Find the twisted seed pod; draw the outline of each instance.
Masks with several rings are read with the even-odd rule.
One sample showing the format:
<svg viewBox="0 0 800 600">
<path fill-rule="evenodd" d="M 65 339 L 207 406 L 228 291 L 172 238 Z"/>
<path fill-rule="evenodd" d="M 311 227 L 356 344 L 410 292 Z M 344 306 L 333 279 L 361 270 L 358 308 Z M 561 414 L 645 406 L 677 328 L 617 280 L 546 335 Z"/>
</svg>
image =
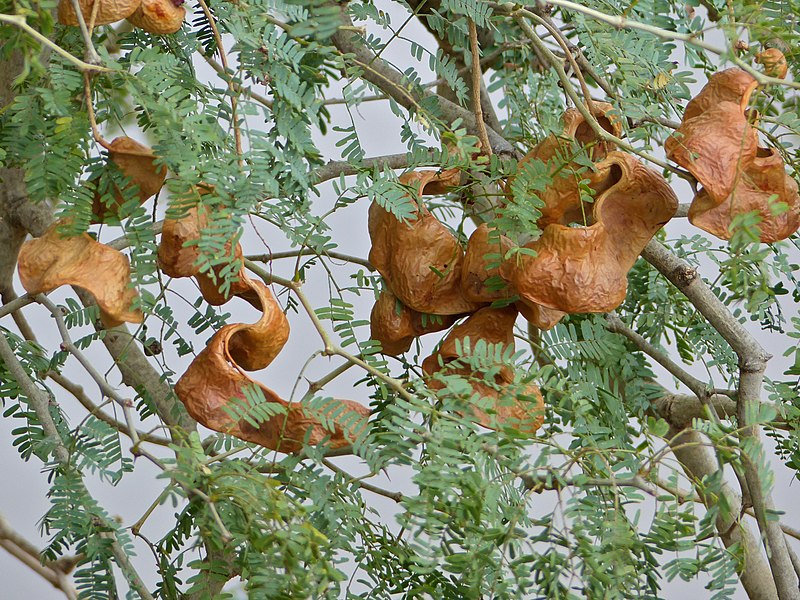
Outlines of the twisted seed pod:
<svg viewBox="0 0 800 600">
<path fill-rule="evenodd" d="M 477 342 L 482 340 L 489 344 L 501 344 L 506 347 L 514 347 L 513 327 L 518 313 L 512 305 L 500 309 L 485 307 L 473 314 L 462 324 L 457 326 L 444 339 L 439 350 L 424 360 L 422 366 L 430 389 L 439 390 L 445 387 L 444 381 L 435 375 L 459 375 L 469 381 L 473 396 L 469 409 L 482 426 L 492 429 L 513 426 L 526 435 L 531 435 L 542 426 L 544 415 L 544 402 L 538 386 L 528 383 L 521 394 L 517 395 L 518 385 L 514 385 L 514 373 L 507 365 L 498 365 L 492 378 L 483 373 L 473 372 L 459 361 L 458 346 L 462 347 L 463 355 L 469 355 Z M 491 409 L 487 412 L 475 403 L 475 397 L 490 401 Z"/>
<path fill-rule="evenodd" d="M 598 194 L 604 190 L 602 179 L 595 180 L 593 174 L 574 161 L 572 155 L 572 145 L 576 143 L 581 146 L 588 147 L 591 160 L 596 162 L 605 158 L 611 149 L 609 143 L 599 138 L 576 109 L 568 109 L 563 116 L 564 130 L 559 136 L 549 135 L 520 161 L 518 170 L 526 170 L 528 164 L 537 160 L 547 163 L 552 180 L 545 190 L 536 193 L 544 204 L 538 224 L 541 229 L 552 223 L 567 224 L 573 222 L 580 222 L 591 209 L 575 202 L 575 198 L 579 198 L 579 180 L 589 177 L 593 190 Z M 602 102 L 593 102 L 594 115 L 603 129 L 616 136 L 621 134 L 622 128 L 619 119 L 612 114 L 613 106 Z M 509 179 L 509 188 L 515 190 L 515 177 Z M 529 193 L 526 189 L 515 193 Z M 577 171 L 582 169 L 581 175 L 577 175 Z"/>
<path fill-rule="evenodd" d="M 788 75 L 788 64 L 784 54 L 778 48 L 768 48 L 756 54 L 755 61 L 764 67 L 764 71 L 767 75 L 778 78 L 783 79 Z"/>
<path fill-rule="evenodd" d="M 127 258 L 120 252 L 96 241 L 86 233 L 69 238 L 58 234 L 56 223 L 43 236 L 24 242 L 18 257 L 18 271 L 23 288 L 30 294 L 46 293 L 64 285 L 73 285 L 86 290 L 94 297 L 100 309 L 101 320 L 107 328 L 114 327 L 125 322 L 140 323 L 143 319 L 142 311 L 132 308 L 138 293 L 130 285 L 130 266 Z"/>
<path fill-rule="evenodd" d="M 568 313 L 607 312 L 614 309 L 624 300 L 627 289 L 627 274 L 640 253 L 656 232 L 674 215 L 678 205 L 677 197 L 662 176 L 644 167 L 636 158 L 621 152 L 613 152 L 596 167 L 614 183 L 593 203 L 593 225 L 586 227 L 569 227 L 559 224 L 548 225 L 539 239 L 525 245 L 536 252 L 536 257 L 520 254 L 504 263 L 501 269 L 503 276 L 512 282 L 520 297 L 526 304 L 534 304 Z"/>
<path fill-rule="evenodd" d="M 169 219 L 165 222 L 159 252 L 159 262 L 164 272 L 174 277 L 196 276 L 204 297 L 210 302 L 222 304 L 234 295 L 244 298 L 262 311 L 261 318 L 254 324 L 235 323 L 225 326 L 214 335 L 206 347 L 192 362 L 176 384 L 175 391 L 191 416 L 207 427 L 274 450 L 289 453 L 299 452 L 306 443 L 316 445 L 326 440 L 331 450 L 349 447 L 366 425 L 369 409 L 355 402 L 347 400 L 329 400 L 316 412 L 304 404 L 288 403 L 272 390 L 250 378 L 245 372 L 262 369 L 271 363 L 289 339 L 289 323 L 266 284 L 250 278 L 242 267 L 229 293 L 223 294 L 209 276 L 199 273 L 196 262 L 200 252 L 195 243 L 208 222 L 206 213 L 201 208 L 192 208 L 182 219 Z M 252 388 L 257 388 L 268 404 L 264 406 L 251 406 Z M 241 257 L 241 249 L 237 243 L 234 254 Z M 244 409 L 248 416 L 238 416 Z"/>
<path fill-rule="evenodd" d="M 713 75 L 700 93 L 688 104 L 680 128 L 664 143 L 669 158 L 690 171 L 703 186 L 694 199 L 689 211 L 689 219 L 691 223 L 722 239 L 731 239 L 731 225 L 738 216 L 754 212 L 759 220 L 759 241 L 769 243 L 785 239 L 800 228 L 800 197 L 796 183 L 785 171 L 783 160 L 774 149 L 759 147 L 756 129 L 751 125 L 747 111 L 748 101 L 757 84 L 756 80 L 742 69 L 729 69 Z"/>
<path fill-rule="evenodd" d="M 163 185 L 166 178 L 167 170 L 164 166 L 159 167 L 155 165 L 156 158 L 151 149 L 128 137 L 117 137 L 111 142 L 109 150 L 109 158 L 131 182 L 138 190 L 138 195 L 141 203 L 158 193 Z M 94 222 L 102 222 L 108 214 L 116 215 L 125 200 L 119 189 L 114 191 L 114 203 L 108 207 L 97 193 L 94 198 L 92 210 L 95 218 Z"/>
</svg>

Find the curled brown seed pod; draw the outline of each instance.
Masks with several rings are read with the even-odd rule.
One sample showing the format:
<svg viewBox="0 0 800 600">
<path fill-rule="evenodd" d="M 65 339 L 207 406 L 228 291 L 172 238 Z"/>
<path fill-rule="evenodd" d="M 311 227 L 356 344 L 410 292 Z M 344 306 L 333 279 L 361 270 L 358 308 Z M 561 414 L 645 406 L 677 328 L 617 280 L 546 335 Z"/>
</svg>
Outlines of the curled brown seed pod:
<svg viewBox="0 0 800 600">
<path fill-rule="evenodd" d="M 101 319 L 104 325 L 110 328 L 126 322 L 139 323 L 143 320 L 142 311 L 132 308 L 138 293 L 131 287 L 129 261 L 122 253 L 96 241 L 87 234 L 70 237 L 61 236 L 55 224 L 42 236 L 25 242 L 19 252 L 18 269 L 21 282 L 26 291 L 31 294 L 45 293 L 64 285 L 73 285 L 86 290 L 94 297 L 100 309 Z"/>
</svg>

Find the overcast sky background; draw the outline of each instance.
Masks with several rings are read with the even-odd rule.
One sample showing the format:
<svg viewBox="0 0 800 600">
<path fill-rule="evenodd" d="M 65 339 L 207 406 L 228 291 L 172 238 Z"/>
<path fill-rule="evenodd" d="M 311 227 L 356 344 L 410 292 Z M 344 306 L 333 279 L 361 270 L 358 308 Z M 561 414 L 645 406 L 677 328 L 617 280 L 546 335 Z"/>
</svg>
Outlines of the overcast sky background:
<svg viewBox="0 0 800 600">
<path fill-rule="evenodd" d="M 48 509 L 47 488 L 38 458 L 24 463 L 11 444 L 11 431 L 22 423 L 18 420 L 0 418 L 0 454 L 5 484 L 0 489 L 0 511 L 18 532 L 41 547 L 47 540 L 38 534 L 37 523 Z M 90 477 L 87 482 L 96 499 L 130 527 L 163 490 L 163 482 L 154 479 L 159 470 L 142 458 L 116 488 Z M 284 398 L 289 398 L 301 367 L 312 351 L 320 347 L 319 339 L 305 314 L 288 314 L 292 330 L 288 345 L 270 367 L 252 376 L 275 390 Z M 401 121 L 392 114 L 384 101 L 363 104 L 352 111 L 367 157 L 406 151 L 399 134 Z M 0 548 L 0 573 L 3 577 L 0 600 L 57 599 L 64 596 Z M 367 200 L 362 200 L 332 215 L 327 221 L 341 252 L 366 257 L 370 246 L 367 230 Z M 290 250 L 280 231 L 254 220 L 258 235 L 249 226 L 242 241 L 245 254 L 265 253 L 264 238 L 272 251 Z M 43 308 L 32 305 L 24 311 L 46 348 L 52 352 L 61 343 L 51 318 Z M 790 509 L 798 491 L 791 472 L 775 460 L 776 481 L 775 498 L 778 509 Z M 368 389 L 354 386 L 361 374 L 353 369 L 324 389 L 327 395 L 350 398 L 367 403 Z M 755 330 L 764 346 L 775 355 L 768 368 L 768 377 L 780 378 L 789 361 L 781 356 L 788 339 Z M 156 543 L 173 522 L 177 509 L 164 504 L 153 513 L 141 533 Z M 688 594 L 692 598 L 705 598 L 704 577 L 690 582 L 663 582 L 663 597 L 670 598 Z M 306 288 L 316 307 L 325 305 L 330 296 L 323 268 L 316 266 Z M 370 481 L 389 489 L 411 492 L 409 471 L 391 470 L 391 481 L 384 474 Z M 147 545 L 137 539 L 138 556 L 134 561 L 147 583 L 153 588 L 154 562 Z M 259 313 L 236 298 L 221 308 L 233 315 L 233 321 L 254 322 Z M 403 68 L 409 65 L 408 42 L 395 38 L 383 56 Z M 389 524 L 394 522 L 397 506 L 386 498 L 365 492 L 367 500 Z M 53 384 L 63 409 L 71 416 L 73 427 L 86 415 L 75 399 Z M 68 359 L 65 374 L 74 377 L 94 399 L 100 397 L 95 384 L 77 366 L 74 358 Z M 316 358 L 304 373 L 312 381 L 340 364 L 341 359 Z M 405 27 L 403 35 L 410 39 L 430 41 L 428 48 L 435 47 L 431 37 L 415 19 Z M 666 228 L 671 238 L 698 233 L 685 219 L 675 219 Z M 400 5 L 383 0 L 377 4 L 391 15 L 394 27 L 404 22 L 408 14 Z M 336 200 L 330 185 L 325 185 L 313 212 L 321 216 Z M 369 293 L 353 300 L 358 318 L 368 319 L 374 297 Z M 337 136 L 317 137 L 325 157 L 338 160 Z M 100 369 L 109 369 L 113 364 L 101 344 L 96 342 L 90 354 Z M 188 365 L 189 357 L 176 358 L 169 343 L 164 346 L 168 364 L 180 373 Z M 274 261 L 271 267 L 276 274 L 290 277 L 295 259 Z M 340 285 L 355 285 L 347 276 L 358 269 L 333 263 Z M 197 291 L 188 279 L 170 286 L 193 301 Z M 544 493 L 537 500 L 537 508 L 548 513 L 555 505 L 556 495 Z M 365 473 L 356 459 L 343 457 L 335 462 L 355 474 Z M 349 121 L 345 106 L 330 106 L 333 124 Z M 683 203 L 691 200 L 690 189 L 682 181 L 673 184 Z M 640 522 L 648 528 L 654 503 L 643 502 Z M 435 79 L 425 61 L 414 64 L 424 81 Z M 702 363 L 684 367 L 702 380 L 709 377 Z M 800 510 L 786 515 L 783 522 L 800 529 Z M 423 358 L 441 336 L 434 335 L 424 338 Z M 201 76 L 211 79 L 215 76 L 204 63 L 196 63 Z M 174 294 L 170 299 L 180 321 L 182 300 Z M 672 377 L 657 368 L 661 383 L 672 388 Z M 713 265 L 702 272 L 708 280 L 717 276 Z M 59 289 L 50 296 L 61 302 L 68 292 Z M 370 27 L 370 32 L 388 39 L 389 33 Z M 249 117 L 250 128 L 264 127 L 263 123 Z M 72 331 L 73 339 L 90 332 L 86 329 Z M 195 352 L 203 348 L 204 337 L 195 340 Z M 796 307 L 787 306 L 787 319 L 796 314 Z M 109 231 L 103 238 L 106 242 L 120 234 Z M 14 329 L 12 321 L 7 316 L 1 325 Z M 116 373 L 111 373 L 111 384 L 120 383 Z M 162 195 L 159 208 L 162 216 L 166 200 Z M 754 519 L 746 518 L 748 525 L 756 532 Z M 307 387 L 301 383 L 296 393 L 301 396 Z M 130 448 L 129 440 L 123 437 L 123 448 Z M 795 550 L 800 552 L 797 540 L 792 540 Z M 699 76 L 698 90 L 706 81 Z M 770 440 L 765 440 L 769 452 L 773 446 Z M 736 598 L 747 598 L 741 589 Z M 368 337 L 368 329 L 361 330 L 362 337 Z M 331 97 L 342 90 L 338 85 Z M 188 326 L 180 332 L 189 335 Z M 665 553 L 664 563 L 672 557 Z M 285 306 L 282 294 L 278 300 Z"/>
</svg>

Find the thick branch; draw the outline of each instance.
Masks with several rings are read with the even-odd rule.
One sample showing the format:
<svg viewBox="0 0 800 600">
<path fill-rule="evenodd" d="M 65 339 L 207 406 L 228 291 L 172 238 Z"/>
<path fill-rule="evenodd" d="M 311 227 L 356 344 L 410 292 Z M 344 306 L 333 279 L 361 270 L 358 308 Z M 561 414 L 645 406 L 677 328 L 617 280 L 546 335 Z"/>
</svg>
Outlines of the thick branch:
<svg viewBox="0 0 800 600">
<path fill-rule="evenodd" d="M 716 506 L 729 506 L 729 512 L 724 513 L 720 511 L 716 523 L 720 538 L 727 548 L 737 544 L 741 545 L 744 556 L 740 579 L 750 600 L 774 600 L 778 598 L 775 583 L 770 576 L 768 567 L 759 548 L 758 541 L 740 520 L 742 504 L 741 498 L 729 487 L 727 483 L 723 483 L 721 493 L 725 498 L 724 503 L 714 496 L 705 496 L 702 491 L 702 485 L 696 487 L 705 505 L 710 508 Z M 714 476 L 718 470 L 718 464 L 710 452 L 704 447 L 700 434 L 692 430 L 681 430 L 673 428 L 669 434 L 673 451 L 690 480 L 701 482 L 704 478 Z"/>
<path fill-rule="evenodd" d="M 757 413 L 764 373 L 769 356 L 758 342 L 728 310 L 695 270 L 657 241 L 651 241 L 641 255 L 680 290 L 726 341 L 738 356 L 740 371 L 737 412 L 743 449 L 742 460 L 746 480 L 759 528 L 764 536 L 771 570 L 781 600 L 800 598 L 798 582 L 780 525 L 776 520 L 767 518 L 775 509 L 770 490 L 760 476 L 758 464 L 764 456 L 758 429 L 750 420 Z"/>
</svg>

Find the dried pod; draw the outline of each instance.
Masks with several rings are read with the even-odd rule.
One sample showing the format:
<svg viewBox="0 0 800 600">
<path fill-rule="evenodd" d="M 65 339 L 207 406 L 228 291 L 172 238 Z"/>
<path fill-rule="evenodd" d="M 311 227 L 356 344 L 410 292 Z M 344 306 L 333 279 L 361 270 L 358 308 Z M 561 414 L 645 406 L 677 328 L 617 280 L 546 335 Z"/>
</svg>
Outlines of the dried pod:
<svg viewBox="0 0 800 600">
<path fill-rule="evenodd" d="M 523 300 L 521 300 L 514 304 L 520 313 L 529 323 L 542 330 L 546 330 L 550 329 L 560 322 L 567 313 Z"/>
<path fill-rule="evenodd" d="M 787 238 L 800 228 L 800 198 L 797 185 L 793 178 L 786 173 L 783 159 L 773 149 L 759 148 L 757 155 L 741 175 L 736 187 L 729 198 L 720 203 L 711 198 L 706 189 L 701 189 L 690 206 L 688 217 L 692 224 L 726 241 L 732 237 L 731 225 L 735 217 L 755 211 L 762 218 L 759 224 L 760 242 L 773 243 Z M 779 214 L 775 214 L 770 206 L 774 203 L 786 203 L 787 209 Z"/>
<path fill-rule="evenodd" d="M 176 2 L 172 0 L 141 0 L 141 4 L 134 13 L 128 16 L 128 21 L 135 26 L 150 33 L 158 35 L 166 35 L 175 33 L 181 28 L 186 12 L 182 5 L 184 0 Z"/>
<path fill-rule="evenodd" d="M 683 121 L 691 119 L 724 102 L 730 102 L 739 105 L 743 114 L 751 95 L 757 86 L 757 81 L 749 74 L 741 69 L 732 68 L 715 73 L 701 91 L 688 103 L 684 112 Z"/>
<path fill-rule="evenodd" d="M 87 234 L 71 237 L 64 237 L 57 233 L 57 223 L 42 236 L 25 242 L 19 252 L 18 267 L 21 282 L 26 291 L 31 294 L 46 293 L 63 285 L 73 285 L 86 290 L 94 297 L 99 307 L 103 324 L 109 328 L 126 322 L 139 323 L 144 319 L 141 311 L 132 307 L 137 294 L 130 286 L 130 268 L 128 259 L 120 252 L 96 241 Z"/>
<path fill-rule="evenodd" d="M 196 276 L 207 302 L 222 304 L 235 294 L 249 301 L 263 312 L 255 324 L 229 324 L 214 335 L 208 345 L 192 362 L 175 387 L 176 394 L 192 417 L 207 427 L 274 450 L 288 453 L 299 452 L 305 443 L 317 445 L 327 438 L 331 449 L 347 448 L 366 425 L 369 410 L 360 404 L 347 400 L 330 400 L 317 416 L 309 407 L 284 401 L 273 391 L 248 377 L 244 371 L 263 369 L 271 363 L 289 339 L 289 323 L 267 286 L 249 278 L 242 267 L 229 295 L 223 295 L 208 275 L 199 273 L 196 264 L 200 252 L 194 243 L 208 223 L 207 214 L 201 205 L 190 209 L 183 218 L 165 220 L 159 252 L 159 262 L 163 271 L 174 277 Z M 258 388 L 267 402 L 279 405 L 280 411 L 251 407 L 252 388 Z M 233 249 L 236 257 L 242 256 L 239 244 Z M 206 188 L 195 190 L 199 195 L 210 190 Z M 332 423 L 333 430 L 326 428 L 325 423 Z"/>
<path fill-rule="evenodd" d="M 460 325 L 455 327 L 443 341 L 439 350 L 423 361 L 423 370 L 427 377 L 427 385 L 434 390 L 444 389 L 445 384 L 434 374 L 459 375 L 469 380 L 474 395 L 494 401 L 493 409 L 488 413 L 473 403 L 469 407 L 481 426 L 494 429 L 509 425 L 517 427 L 520 432 L 531 435 L 541 426 L 544 416 L 543 398 L 537 386 L 529 384 L 522 395 L 530 398 L 521 400 L 515 396 L 510 396 L 509 392 L 515 390 L 513 371 L 508 366 L 499 365 L 490 381 L 485 373 L 474 373 L 460 363 L 456 346 L 461 345 L 465 356 L 471 353 L 470 349 L 479 339 L 488 343 L 514 347 L 513 327 L 518 313 L 513 306 L 498 309 L 487 307 L 480 309 Z"/>
<path fill-rule="evenodd" d="M 377 299 L 370 316 L 371 338 L 381 342 L 383 354 L 398 355 L 409 350 L 414 339 L 424 334 L 443 330 L 449 328 L 456 320 L 457 316 L 438 316 L 422 314 L 405 306 L 388 290 L 384 290 Z"/>
<path fill-rule="evenodd" d="M 158 263 L 163 272 L 172 277 L 195 277 L 205 300 L 210 304 L 216 306 L 224 304 L 233 296 L 239 296 L 257 308 L 262 308 L 259 296 L 245 279 L 244 271 L 240 271 L 238 279 L 232 282 L 227 293 L 222 293 L 217 282 L 221 279 L 221 267 L 212 268 L 213 274 L 201 273 L 197 264 L 200 257 L 200 251 L 195 242 L 200 238 L 202 230 L 208 226 L 207 212 L 201 207 L 193 207 L 181 219 L 166 219 L 163 226 L 161 242 L 158 249 Z M 241 248 L 238 243 L 234 250 L 234 260 L 240 260 L 242 256 Z M 226 250 L 230 250 L 230 245 L 226 244 Z"/>
<path fill-rule="evenodd" d="M 773 149 L 759 147 L 757 133 L 748 118 L 747 103 L 758 82 L 742 69 L 729 69 L 713 75 L 698 96 L 688 104 L 680 127 L 665 143 L 668 157 L 689 170 L 703 186 L 690 207 L 689 220 L 695 225 L 723 239 L 731 239 L 730 227 L 734 217 L 755 211 L 760 217 L 760 241 L 774 242 L 788 237 L 800 227 L 800 199 L 795 181 L 786 174 L 783 161 Z M 772 198 L 786 205 L 789 209 L 777 215 L 770 205 Z"/>
<path fill-rule="evenodd" d="M 777 78 L 784 79 L 788 73 L 788 64 L 784 54 L 778 48 L 768 48 L 756 54 L 755 61 L 763 66 L 765 74 Z"/>
<path fill-rule="evenodd" d="M 96 0 L 100 2 L 94 22 L 94 26 L 114 23 L 130 16 L 139 7 L 141 0 Z M 78 20 L 70 0 L 60 0 L 57 9 L 58 22 L 64 25 L 77 26 Z M 85 23 L 89 24 L 95 0 L 78 0 Z"/>
<path fill-rule="evenodd" d="M 191 416 L 208 428 L 235 436 L 273 450 L 290 453 L 300 451 L 305 440 L 311 445 L 318 444 L 328 437 L 330 448 L 337 449 L 348 447 L 365 426 L 369 410 L 358 403 L 346 400 L 331 401 L 325 421 L 333 420 L 334 428 L 331 432 L 323 426 L 321 420 L 307 413 L 300 404 L 286 402 L 273 391 L 248 377 L 234 359 L 231 350 L 232 336 L 239 334 L 246 325 L 234 324 L 225 327 L 215 334 L 207 346 L 194 360 L 175 386 L 176 395 L 183 402 Z M 233 408 L 234 403 L 247 404 L 245 390 L 255 386 L 259 388 L 267 402 L 283 406 L 283 413 L 274 415 L 260 423 L 255 424 L 249 420 L 235 418 Z M 342 404 L 346 405 L 347 411 L 342 411 Z"/>
<path fill-rule="evenodd" d="M 484 223 L 480 225 L 470 237 L 468 241 L 461 273 L 461 288 L 464 298 L 474 303 L 488 303 L 512 297 L 515 293 L 512 287 L 500 277 L 500 264 L 506 254 L 513 246 L 512 241 Z"/>
<path fill-rule="evenodd" d="M 732 69 L 714 75 L 696 100 L 690 101 L 680 127 L 665 142 L 667 157 L 690 171 L 714 199 L 721 201 L 730 195 L 737 183 L 742 165 L 749 164 L 756 155 L 758 144 L 757 133 L 749 123 L 745 112 L 750 95 L 756 86 L 755 80 L 742 71 L 744 76 L 733 77 Z M 735 90 L 743 90 L 743 96 L 735 97 Z M 750 79 L 751 85 L 745 87 L 745 76 Z M 734 102 L 728 98 L 737 98 Z"/>
<path fill-rule="evenodd" d="M 599 139 L 579 111 L 575 109 L 568 109 L 563 116 L 564 130 L 560 136 L 550 135 L 541 142 L 519 162 L 519 170 L 525 169 L 527 163 L 537 159 L 548 164 L 553 179 L 551 185 L 537 193 L 544 204 L 541 210 L 542 214 L 538 222 L 541 229 L 552 223 L 566 224 L 572 222 L 580 222 L 586 213 L 590 212 L 591 208 L 582 206 L 575 200 L 580 198 L 579 181 L 588 178 L 595 193 L 599 195 L 606 187 L 605 179 L 590 171 L 575 173 L 582 167 L 570 159 L 572 143 L 577 142 L 583 146 L 591 146 L 590 157 L 593 161 L 603 160 L 611 149 L 608 142 Z M 611 114 L 614 106 L 601 102 L 593 102 L 594 114 L 602 128 L 617 137 L 622 132 L 620 120 Z M 514 178 L 509 178 L 509 185 L 513 190 Z"/>
<path fill-rule="evenodd" d="M 159 192 L 166 178 L 167 170 L 164 166 L 156 166 L 155 162 L 156 158 L 151 149 L 128 137 L 117 137 L 111 142 L 109 150 L 109 157 L 138 190 L 139 199 L 142 203 Z M 110 213 L 115 215 L 125 200 L 118 189 L 115 194 L 115 203 L 111 206 L 104 205 L 98 193 L 95 196 L 92 210 L 97 220 L 94 222 L 102 222 L 106 215 Z"/>
<path fill-rule="evenodd" d="M 614 309 L 624 300 L 627 289 L 627 274 L 641 251 L 660 228 L 674 215 L 678 205 L 677 197 L 662 176 L 644 167 L 635 157 L 619 152 L 613 152 L 597 166 L 599 171 L 606 171 L 613 184 L 595 201 L 593 213 L 594 224 L 588 227 L 569 227 L 558 224 L 547 225 L 539 239 L 526 245 L 538 254 L 534 257 L 521 254 L 506 261 L 501 268 L 503 275 L 512 282 L 522 301 L 569 313 L 606 312 Z"/>
<path fill-rule="evenodd" d="M 407 306 L 418 312 L 440 315 L 451 315 L 472 312 L 480 306 L 462 297 L 460 283 L 464 251 L 455 236 L 423 206 L 419 207 L 415 218 L 407 223 L 402 223 L 374 202 L 369 209 L 369 231 L 372 244 L 369 256 L 370 261 L 382 276 L 393 293 Z M 404 174 L 400 179 L 402 183 L 418 188 L 420 195 L 427 193 L 438 193 L 451 181 L 455 181 L 456 171 L 449 171 L 441 174 L 431 171 Z"/>
</svg>

